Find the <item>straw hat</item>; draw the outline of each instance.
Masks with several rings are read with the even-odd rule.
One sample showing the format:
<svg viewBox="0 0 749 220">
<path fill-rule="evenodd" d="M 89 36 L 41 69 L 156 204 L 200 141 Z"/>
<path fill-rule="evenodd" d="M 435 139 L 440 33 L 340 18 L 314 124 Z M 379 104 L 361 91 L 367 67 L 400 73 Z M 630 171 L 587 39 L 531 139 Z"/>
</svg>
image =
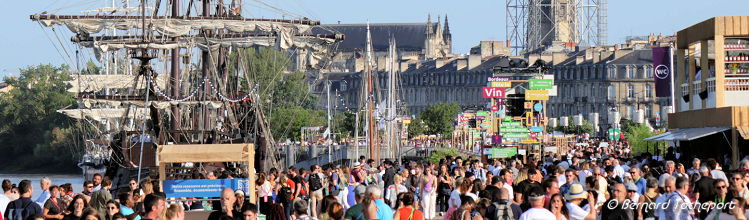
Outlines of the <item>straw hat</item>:
<svg viewBox="0 0 749 220">
<path fill-rule="evenodd" d="M 568 192 L 565 196 L 565 199 L 569 201 L 569 200 L 578 199 L 586 199 L 588 195 L 588 193 L 584 190 L 582 185 L 580 184 L 572 184 Z"/>
</svg>

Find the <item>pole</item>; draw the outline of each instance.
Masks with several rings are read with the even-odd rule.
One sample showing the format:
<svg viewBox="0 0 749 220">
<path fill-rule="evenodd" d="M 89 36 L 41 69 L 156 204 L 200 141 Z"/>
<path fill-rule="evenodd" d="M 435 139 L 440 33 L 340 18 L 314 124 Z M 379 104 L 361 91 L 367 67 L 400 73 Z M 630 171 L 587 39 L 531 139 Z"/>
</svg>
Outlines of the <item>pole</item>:
<svg viewBox="0 0 749 220">
<path fill-rule="evenodd" d="M 669 113 L 674 113 L 675 105 L 675 87 L 674 80 L 675 76 L 673 70 L 674 65 L 673 64 L 673 48 L 674 47 L 670 46 L 669 47 L 670 68 L 669 72 L 671 80 L 670 93 L 671 91 L 671 106 L 669 110 Z"/>
<path fill-rule="evenodd" d="M 359 135 L 359 112 L 357 108 L 357 112 L 355 114 L 355 129 L 354 136 L 355 134 L 354 140 L 355 152 L 354 159 L 358 158 L 359 154 L 359 139 L 358 141 Z"/>
<path fill-rule="evenodd" d="M 331 106 L 330 99 L 330 80 L 326 81 L 327 90 L 327 113 L 328 133 L 327 141 L 328 149 L 328 163 L 332 163 L 332 155 L 331 138 L 332 134 L 331 125 L 331 111 L 330 104 Z"/>
<path fill-rule="evenodd" d="M 148 115 L 149 108 L 148 101 L 150 93 L 149 84 L 150 86 L 151 78 L 148 76 L 146 76 L 146 92 L 144 108 L 145 110 L 143 117 L 142 129 L 142 133 L 139 139 L 140 143 L 139 161 L 138 164 L 138 173 L 137 180 L 138 178 L 138 183 L 140 183 L 142 168 L 142 164 L 145 135 L 146 131 L 146 118 Z M 142 62 L 146 62 L 144 59 Z"/>
<path fill-rule="evenodd" d="M 176 99 L 180 99 L 180 83 L 181 79 L 180 72 L 179 56 L 180 50 L 179 48 L 175 48 L 171 50 L 172 57 L 171 58 L 171 70 L 172 96 Z M 179 130 L 181 126 L 181 118 L 180 114 L 179 105 L 172 105 L 172 112 L 173 116 L 172 125 L 172 130 Z M 172 17 L 175 18 L 179 16 L 179 1 L 173 0 L 172 3 Z M 179 142 L 181 138 L 179 134 L 174 137 L 175 142 Z M 174 41 L 179 43 L 179 38 L 175 36 Z"/>
</svg>

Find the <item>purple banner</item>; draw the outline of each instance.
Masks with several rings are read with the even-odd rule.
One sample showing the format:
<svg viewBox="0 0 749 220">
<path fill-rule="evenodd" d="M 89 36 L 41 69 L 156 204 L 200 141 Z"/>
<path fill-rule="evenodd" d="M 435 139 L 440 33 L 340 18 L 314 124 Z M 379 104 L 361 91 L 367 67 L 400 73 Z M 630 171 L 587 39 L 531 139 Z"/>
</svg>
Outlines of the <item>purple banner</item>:
<svg viewBox="0 0 749 220">
<path fill-rule="evenodd" d="M 670 59 L 671 54 L 669 47 L 653 47 L 652 50 L 653 65 L 653 69 L 655 88 L 656 97 L 671 97 L 671 85 L 672 69 Z"/>
</svg>

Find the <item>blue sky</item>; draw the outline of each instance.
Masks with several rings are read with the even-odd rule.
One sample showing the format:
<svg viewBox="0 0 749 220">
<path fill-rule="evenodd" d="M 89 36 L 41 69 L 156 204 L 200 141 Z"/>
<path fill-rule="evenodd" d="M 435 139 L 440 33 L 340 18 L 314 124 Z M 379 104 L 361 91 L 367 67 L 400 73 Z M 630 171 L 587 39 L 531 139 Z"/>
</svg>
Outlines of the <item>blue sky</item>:
<svg viewBox="0 0 749 220">
<path fill-rule="evenodd" d="M 438 15 L 444 17 L 447 13 L 453 38 L 453 53 L 466 53 L 481 40 L 505 40 L 505 0 L 465 0 L 459 1 L 437 0 L 382 0 L 372 1 L 350 0 L 264 0 L 267 4 L 284 9 L 290 16 L 297 15 L 305 16 L 323 23 L 363 23 L 367 21 L 374 22 L 425 22 L 429 13 L 434 21 Z M 749 0 L 608 0 L 609 44 L 622 43 L 626 36 L 641 36 L 651 33 L 669 35 L 688 26 L 714 16 L 749 15 Z M 3 5 L 6 9 L 0 15 L 4 31 L 0 36 L 0 74 L 4 75 L 10 70 L 16 70 L 30 65 L 51 63 L 57 65 L 64 63 L 64 53 L 60 47 L 61 56 L 52 44 L 59 45 L 53 33 L 47 28 L 48 38 L 38 24 L 29 20 L 30 14 L 56 10 L 55 14 L 77 14 L 81 11 L 105 6 L 105 0 L 32 0 L 30 1 L 5 1 Z M 277 11 L 271 11 L 255 1 L 245 0 L 245 12 L 254 17 L 281 17 Z M 57 26 L 60 37 L 73 57 L 69 41 L 70 33 L 67 29 Z M 122 3 L 126 0 L 115 0 Z M 130 0 L 136 4 L 138 0 Z"/>
</svg>

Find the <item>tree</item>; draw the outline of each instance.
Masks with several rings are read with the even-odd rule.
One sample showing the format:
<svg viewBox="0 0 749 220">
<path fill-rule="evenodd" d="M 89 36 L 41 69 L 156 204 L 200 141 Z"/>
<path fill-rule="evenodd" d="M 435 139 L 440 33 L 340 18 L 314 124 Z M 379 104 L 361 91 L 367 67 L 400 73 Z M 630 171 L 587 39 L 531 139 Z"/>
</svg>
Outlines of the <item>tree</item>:
<svg viewBox="0 0 749 220">
<path fill-rule="evenodd" d="M 624 126 L 625 123 L 622 123 L 622 132 L 627 140 L 632 149 L 633 152 L 645 152 L 648 144 L 644 139 L 655 135 L 650 128 L 643 124 L 631 123 L 627 123 L 626 130 Z"/>
<path fill-rule="evenodd" d="M 440 134 L 444 138 L 451 138 L 454 127 L 454 121 L 457 114 L 461 112 L 460 107 L 454 102 L 450 104 L 439 103 L 439 104 L 430 106 L 430 107 L 423 111 L 419 117 L 425 124 L 425 134 L 434 135 Z"/>
<path fill-rule="evenodd" d="M 555 130 L 569 134 L 581 134 L 586 133 L 591 134 L 594 132 L 594 128 L 592 123 L 584 119 L 583 118 L 583 122 L 582 126 L 580 126 L 574 125 L 573 117 L 568 117 L 568 125 L 570 125 L 566 127 L 559 125 L 561 126 L 556 127 Z"/>
<path fill-rule="evenodd" d="M 71 79 L 68 66 L 62 65 L 58 67 L 50 65 L 38 65 L 22 69 L 19 78 L 8 77 L 4 79 L 12 88 L 9 92 L 0 94 L 0 118 L 4 123 L 0 124 L 0 149 L 3 153 L 0 156 L 6 165 L 1 168 L 7 171 L 19 171 L 30 172 L 42 170 L 46 172 L 65 171 L 72 171 L 76 169 L 72 147 L 76 146 L 77 139 L 73 134 L 72 124 L 67 117 L 54 111 L 68 107 L 75 106 L 76 102 L 72 94 L 66 91 L 71 86 L 64 82 Z"/>
<path fill-rule="evenodd" d="M 297 107 L 298 108 L 283 108 L 277 109 L 275 114 L 270 117 L 270 125 L 272 134 L 276 140 L 292 139 L 293 140 L 300 140 L 301 136 L 300 132 L 302 127 L 311 127 L 327 125 L 326 116 L 326 112 L 321 110 L 314 110 L 301 108 Z"/>
<path fill-rule="evenodd" d="M 444 159 L 447 156 L 452 156 L 454 157 L 459 155 L 459 154 L 456 149 L 457 148 L 449 148 L 435 147 L 434 151 L 432 153 L 427 159 L 429 162 L 434 163 L 434 164 L 439 163 L 440 159 Z"/>
<path fill-rule="evenodd" d="M 408 126 L 408 137 L 411 138 L 419 136 L 425 133 L 426 129 L 426 127 L 424 121 L 419 117 L 415 117 L 417 118 L 413 118 L 411 122 Z"/>
</svg>

